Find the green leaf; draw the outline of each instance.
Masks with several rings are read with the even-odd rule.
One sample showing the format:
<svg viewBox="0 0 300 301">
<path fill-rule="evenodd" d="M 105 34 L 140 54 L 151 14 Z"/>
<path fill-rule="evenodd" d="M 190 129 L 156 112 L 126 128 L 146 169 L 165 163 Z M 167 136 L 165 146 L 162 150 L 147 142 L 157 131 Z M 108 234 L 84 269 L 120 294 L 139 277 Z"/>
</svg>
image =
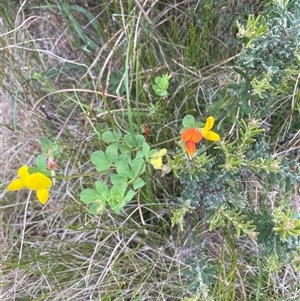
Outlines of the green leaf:
<svg viewBox="0 0 300 301">
<path fill-rule="evenodd" d="M 143 179 L 139 178 L 133 183 L 133 188 L 134 190 L 138 190 L 139 189 L 145 185 L 145 181 Z"/>
<path fill-rule="evenodd" d="M 159 87 L 160 85 L 160 83 L 162 79 L 159 75 L 158 77 L 155 78 L 155 82 Z"/>
<path fill-rule="evenodd" d="M 40 143 L 43 147 L 48 146 L 52 145 L 51 144 L 50 140 L 48 140 L 48 139 L 44 137 L 40 137 L 39 142 L 40 140 Z"/>
<path fill-rule="evenodd" d="M 52 144 L 48 145 L 47 145 L 43 147 L 43 154 L 47 156 L 53 157 L 57 157 L 59 154 L 59 145 L 55 143 Z"/>
<path fill-rule="evenodd" d="M 99 195 L 105 198 L 107 198 L 108 192 L 108 187 L 105 182 L 100 181 L 96 181 L 95 183 L 95 187 L 96 191 L 100 194 Z"/>
<path fill-rule="evenodd" d="M 129 154 L 127 153 L 123 153 L 115 160 L 115 164 L 118 165 L 119 165 L 120 162 L 125 162 L 123 163 L 129 164 L 131 161 L 131 157 L 129 152 Z"/>
<path fill-rule="evenodd" d="M 149 157 L 153 157 L 153 155 L 158 153 L 160 151 L 157 149 L 151 149 L 151 151 L 149 153 Z"/>
<path fill-rule="evenodd" d="M 42 154 L 41 154 L 37 156 L 36 161 L 36 166 L 40 169 L 47 169 L 47 165 L 45 156 Z"/>
<path fill-rule="evenodd" d="M 163 75 L 161 79 L 160 80 L 159 85 L 161 88 L 161 89 L 166 91 L 168 89 L 169 85 L 169 80 L 167 76 Z"/>
<path fill-rule="evenodd" d="M 251 113 L 253 109 L 252 108 L 248 103 L 248 101 L 245 97 L 245 99 L 241 99 L 241 101 L 239 103 L 241 109 L 243 113 L 248 114 L 250 114 Z"/>
<path fill-rule="evenodd" d="M 134 157 L 138 158 L 142 158 L 144 161 L 144 157 L 146 156 L 144 156 L 142 151 L 140 150 L 136 152 L 136 156 Z"/>
<path fill-rule="evenodd" d="M 41 173 L 45 175 L 46 177 L 51 178 L 52 176 L 50 171 L 46 169 L 41 169 L 37 167 L 28 167 L 28 170 L 29 174 L 37 173 Z"/>
<path fill-rule="evenodd" d="M 52 146 L 46 146 L 44 147 L 43 148 L 43 154 L 47 156 L 48 154 L 49 148 Z"/>
<path fill-rule="evenodd" d="M 89 47 L 92 46 L 92 49 L 97 50 L 99 46 L 100 47 L 105 44 L 106 39 L 104 37 L 103 27 L 101 25 L 99 21 L 95 19 L 94 15 L 87 9 L 82 6 L 78 5 L 70 5 L 71 10 L 75 11 L 76 13 L 79 12 L 79 14 L 75 14 L 75 15 L 79 15 L 83 14 L 86 18 L 88 20 L 88 24 L 91 24 L 95 30 L 95 31 L 97 35 L 97 47 L 95 49 L 95 46 L 96 44 L 92 45 L 88 45 Z"/>
<path fill-rule="evenodd" d="M 107 161 L 110 163 L 112 163 L 117 159 L 118 155 L 118 146 L 116 144 L 112 144 L 108 146 L 105 152 L 106 154 Z"/>
<path fill-rule="evenodd" d="M 155 94 L 161 97 L 165 97 L 168 96 L 168 92 L 164 90 L 160 89 L 161 88 L 157 85 L 154 85 L 153 88 L 155 92 Z"/>
<path fill-rule="evenodd" d="M 136 142 L 136 146 L 138 147 L 142 147 L 144 142 L 146 141 L 144 136 L 142 135 L 137 135 L 135 136 Z"/>
<path fill-rule="evenodd" d="M 134 137 L 130 134 L 126 134 L 123 139 L 126 144 L 127 145 L 131 147 L 131 148 L 142 147 L 143 143 L 146 141 L 144 136 L 139 134 L 134 136 Z"/>
<path fill-rule="evenodd" d="M 136 147 L 137 146 L 135 141 L 132 135 L 131 134 L 127 134 L 125 135 L 124 135 L 123 139 L 125 144 L 131 147 L 132 148 Z"/>
<path fill-rule="evenodd" d="M 113 174 L 110 174 L 110 179 L 112 184 L 117 186 L 118 185 L 126 185 L 126 184 L 128 180 L 128 178 L 127 177 L 123 175 L 119 175 L 115 174 L 111 173 Z"/>
<path fill-rule="evenodd" d="M 51 145 L 54 158 L 55 157 L 57 157 L 59 153 L 59 145 L 55 143 Z"/>
<path fill-rule="evenodd" d="M 136 194 L 136 192 L 131 189 L 132 190 L 129 190 L 126 194 L 125 198 L 124 199 L 125 203 L 127 203 L 132 200 L 132 199 Z"/>
<path fill-rule="evenodd" d="M 291 189 L 291 178 L 290 177 L 286 177 L 285 184 L 285 192 L 288 193 Z"/>
<path fill-rule="evenodd" d="M 108 202 L 110 206 L 116 213 L 120 213 L 125 204 L 124 196 L 126 188 L 126 185 L 116 185 L 118 186 L 113 186 L 111 190 L 109 192 L 108 198 Z"/>
<path fill-rule="evenodd" d="M 239 74 L 244 78 L 248 80 L 249 80 L 249 76 L 244 72 L 240 69 L 236 67 L 233 67 L 233 70 L 237 73 Z"/>
<path fill-rule="evenodd" d="M 95 165 L 99 165 L 97 164 L 102 163 L 102 161 L 105 161 L 106 163 L 110 163 L 107 161 L 106 154 L 101 150 L 97 151 L 96 151 L 92 153 L 91 158 L 91 162 Z"/>
<path fill-rule="evenodd" d="M 148 159 L 150 150 L 150 147 L 148 143 L 146 142 L 144 142 L 142 146 L 142 153 L 145 158 Z"/>
<path fill-rule="evenodd" d="M 120 163 L 119 161 L 117 165 L 116 166 L 116 170 L 119 175 L 127 177 L 128 179 L 132 179 L 134 176 L 132 170 L 130 170 L 129 165 L 122 161 Z"/>
<path fill-rule="evenodd" d="M 133 176 L 136 177 L 140 176 L 145 170 L 145 162 L 143 158 L 139 157 L 133 159 L 131 164 L 131 168 L 133 173 Z"/>
<path fill-rule="evenodd" d="M 99 202 L 95 202 L 90 208 L 88 212 L 88 213 L 93 214 L 101 214 L 105 209 L 106 205 L 107 204 L 100 201 Z"/>
<path fill-rule="evenodd" d="M 111 192 L 110 207 L 111 205 L 112 210 L 113 210 L 118 214 L 119 214 L 125 205 L 127 203 L 135 196 L 136 192 L 132 190 L 130 190 L 126 193 L 125 197 L 120 198 L 121 194 L 116 190 L 112 189 Z"/>
<path fill-rule="evenodd" d="M 182 123 L 183 127 L 188 127 L 186 128 L 193 127 L 194 127 L 195 123 L 195 118 L 191 115 L 187 115 L 183 118 Z"/>
<path fill-rule="evenodd" d="M 110 205 L 112 209 L 115 213 L 120 214 L 121 210 L 122 210 L 126 203 L 124 199 L 124 198 L 122 199 L 117 202 L 112 202 Z"/>
<path fill-rule="evenodd" d="M 156 95 L 161 96 L 159 97 L 164 97 L 168 96 L 168 94 L 167 90 L 169 86 L 169 80 L 171 77 L 171 75 L 166 74 L 161 77 L 159 76 L 155 78 L 155 84 L 153 85 L 153 89 Z"/>
<path fill-rule="evenodd" d="M 98 192 L 92 189 L 84 189 L 80 194 L 80 199 L 83 203 L 87 204 L 102 200 L 101 194 L 100 196 L 98 193 Z"/>
<path fill-rule="evenodd" d="M 119 144 L 119 149 L 121 153 L 127 153 L 127 154 L 131 153 L 131 148 L 130 148 L 127 146 L 123 144 Z"/>
<path fill-rule="evenodd" d="M 110 168 L 111 164 L 112 163 L 108 162 L 106 155 L 102 150 L 94 152 L 91 156 L 91 161 L 95 166 L 96 164 L 96 170 L 102 172 L 102 171 L 106 171 Z"/>
<path fill-rule="evenodd" d="M 113 132 L 111 131 L 105 131 L 102 135 L 102 139 L 103 141 L 108 143 L 115 142 L 120 140 L 120 136 L 118 132 L 114 131 Z"/>
</svg>

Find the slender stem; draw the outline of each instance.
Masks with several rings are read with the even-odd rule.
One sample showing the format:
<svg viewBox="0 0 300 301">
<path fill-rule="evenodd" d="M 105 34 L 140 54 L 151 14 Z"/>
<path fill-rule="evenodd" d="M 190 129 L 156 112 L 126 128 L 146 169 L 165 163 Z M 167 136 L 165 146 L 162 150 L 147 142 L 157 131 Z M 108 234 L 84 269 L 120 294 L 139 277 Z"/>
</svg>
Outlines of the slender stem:
<svg viewBox="0 0 300 301">
<path fill-rule="evenodd" d="M 19 264 L 20 266 L 23 251 L 24 239 L 26 226 L 27 214 L 29 202 L 31 195 L 32 190 L 31 192 L 30 190 L 26 201 L 24 213 L 23 226 L 22 228 L 21 239 L 20 249 L 18 259 L 18 266 L 19 268 Z M 16 289 L 19 287 L 17 285 L 13 286 L 16 288 L 14 291 L 14 301 L 16 298 Z M 15 278 L 15 283 L 19 282 L 18 281 L 18 273 L 16 273 Z"/>
<path fill-rule="evenodd" d="M 129 71 L 129 59 L 131 52 L 131 40 L 133 32 L 133 26 L 130 26 L 130 32 L 128 38 L 128 44 L 126 53 L 125 68 L 125 77 L 124 82 L 125 80 L 126 94 L 127 111 L 128 115 L 128 121 L 130 133 L 134 136 L 134 132 L 132 118 L 132 111 L 130 101 L 129 79 L 130 76 Z"/>
<path fill-rule="evenodd" d="M 139 77 L 138 79 L 139 73 L 139 61 L 141 49 L 140 48 L 137 50 L 136 65 L 136 71 L 135 69 L 136 78 L 135 83 L 136 81 L 136 94 L 135 96 L 136 100 L 137 118 L 137 123 L 140 127 L 142 123 L 141 121 L 141 118 L 139 108 Z"/>
</svg>

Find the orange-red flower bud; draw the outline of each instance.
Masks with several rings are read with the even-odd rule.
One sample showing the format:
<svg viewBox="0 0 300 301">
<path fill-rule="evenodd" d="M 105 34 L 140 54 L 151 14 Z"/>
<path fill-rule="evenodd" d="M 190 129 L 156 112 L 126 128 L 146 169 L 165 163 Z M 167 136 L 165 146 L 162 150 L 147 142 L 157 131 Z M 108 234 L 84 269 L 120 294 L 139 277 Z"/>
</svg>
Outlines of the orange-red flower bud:
<svg viewBox="0 0 300 301">
<path fill-rule="evenodd" d="M 194 154 L 196 150 L 196 143 L 195 143 L 191 141 L 187 141 L 185 145 L 185 148 L 188 153 L 190 156 L 194 155 Z"/>
</svg>

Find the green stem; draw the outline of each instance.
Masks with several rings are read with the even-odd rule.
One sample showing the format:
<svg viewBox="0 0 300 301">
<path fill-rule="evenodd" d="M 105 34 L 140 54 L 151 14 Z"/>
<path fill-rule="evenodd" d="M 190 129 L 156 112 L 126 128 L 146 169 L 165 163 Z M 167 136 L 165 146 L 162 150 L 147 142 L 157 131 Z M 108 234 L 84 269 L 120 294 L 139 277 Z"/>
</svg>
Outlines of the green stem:
<svg viewBox="0 0 300 301">
<path fill-rule="evenodd" d="M 131 43 L 133 31 L 133 26 L 130 26 L 130 32 L 128 38 L 128 44 L 126 53 L 125 68 L 125 77 L 124 82 L 125 80 L 126 94 L 126 100 L 127 106 L 128 118 L 129 130 L 132 136 L 134 136 L 134 132 L 132 118 L 132 111 L 130 101 L 129 79 L 130 74 L 129 73 L 129 58 L 131 53 L 131 49 L 132 41 Z"/>
</svg>

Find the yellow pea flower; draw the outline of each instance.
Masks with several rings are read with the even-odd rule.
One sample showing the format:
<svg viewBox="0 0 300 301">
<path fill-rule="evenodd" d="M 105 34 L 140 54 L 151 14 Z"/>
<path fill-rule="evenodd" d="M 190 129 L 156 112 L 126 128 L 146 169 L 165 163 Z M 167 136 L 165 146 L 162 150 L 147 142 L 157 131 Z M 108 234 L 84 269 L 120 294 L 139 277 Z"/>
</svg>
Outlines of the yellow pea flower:
<svg viewBox="0 0 300 301">
<path fill-rule="evenodd" d="M 7 190 L 10 191 L 15 191 L 20 190 L 26 187 L 26 179 L 27 179 L 29 175 L 28 168 L 27 166 L 21 166 L 23 167 L 19 168 L 18 173 L 19 178 L 18 178 L 14 180 L 8 185 Z"/>
<path fill-rule="evenodd" d="M 214 118 L 211 116 L 210 115 L 207 119 L 203 130 L 200 130 L 201 133 L 203 137 L 207 140 L 214 141 L 218 141 L 220 140 L 220 136 L 216 133 L 210 130 L 213 128 L 214 124 Z"/>
<path fill-rule="evenodd" d="M 168 150 L 164 148 L 159 151 L 153 154 L 149 159 L 149 163 L 156 169 L 161 169 L 163 164 L 162 163 L 162 157 L 166 155 L 167 151 Z"/>
<path fill-rule="evenodd" d="M 8 185 L 7 190 L 10 191 L 15 191 L 20 190 L 24 188 L 28 188 L 29 190 L 36 191 L 36 194 L 37 198 L 42 205 L 46 204 L 48 200 L 49 196 L 49 189 L 52 185 L 52 182 L 50 178 L 39 172 L 31 174 L 29 174 L 28 170 L 28 166 L 21 166 L 23 167 L 19 168 L 18 173 L 19 178 L 18 178 L 14 180 Z"/>
<path fill-rule="evenodd" d="M 32 173 L 27 179 L 26 186 L 31 190 L 36 190 L 36 194 L 38 199 L 43 206 L 48 201 L 49 193 L 49 188 L 51 187 L 52 183 L 51 179 L 48 178 L 48 177 L 41 173 Z"/>
</svg>

